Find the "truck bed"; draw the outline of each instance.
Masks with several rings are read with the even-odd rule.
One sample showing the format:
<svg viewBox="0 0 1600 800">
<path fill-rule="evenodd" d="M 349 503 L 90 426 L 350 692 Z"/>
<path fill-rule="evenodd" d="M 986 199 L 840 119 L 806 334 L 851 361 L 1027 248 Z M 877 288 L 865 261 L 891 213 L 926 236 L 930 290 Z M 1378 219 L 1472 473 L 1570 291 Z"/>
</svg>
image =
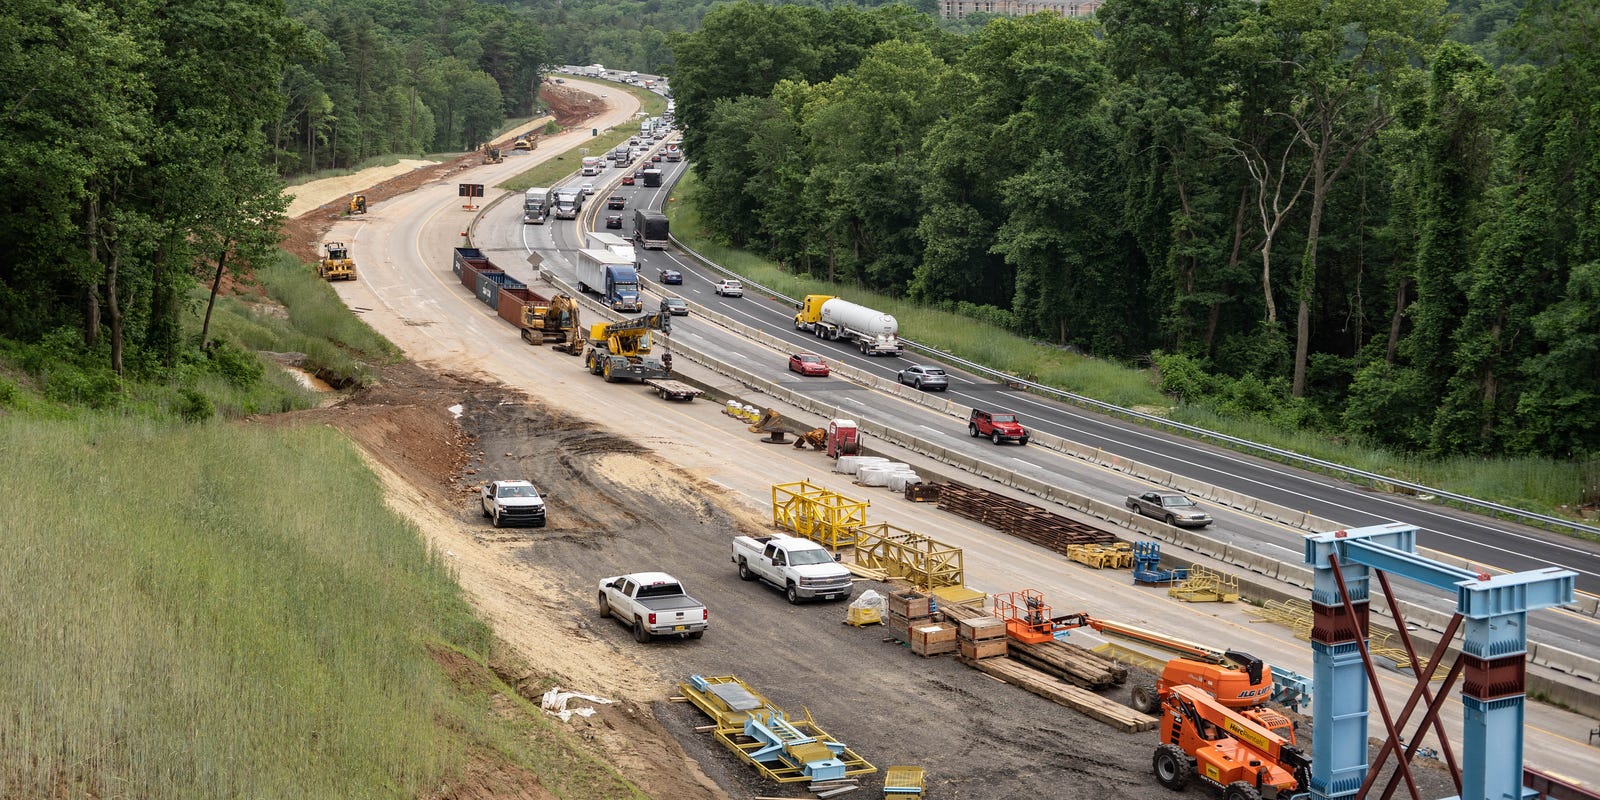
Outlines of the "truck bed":
<svg viewBox="0 0 1600 800">
<path fill-rule="evenodd" d="M 645 380 L 645 384 L 656 390 L 662 399 L 691 401 L 701 395 L 703 391 L 685 383 L 670 379 L 654 378 Z"/>
<path fill-rule="evenodd" d="M 680 594 L 676 595 L 661 597 L 635 598 L 635 602 L 640 606 L 651 611 L 660 612 L 677 611 L 689 609 L 697 609 L 701 607 L 701 603 L 690 596 Z"/>
</svg>

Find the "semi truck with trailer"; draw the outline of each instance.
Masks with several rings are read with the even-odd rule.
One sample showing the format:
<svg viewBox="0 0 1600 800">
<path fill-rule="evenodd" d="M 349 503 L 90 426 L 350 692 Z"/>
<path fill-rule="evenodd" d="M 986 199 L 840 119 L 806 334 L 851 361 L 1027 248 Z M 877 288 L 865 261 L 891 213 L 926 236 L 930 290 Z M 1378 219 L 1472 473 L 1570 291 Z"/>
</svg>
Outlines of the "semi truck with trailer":
<svg viewBox="0 0 1600 800">
<path fill-rule="evenodd" d="M 523 224 L 542 224 L 546 221 L 549 211 L 548 205 L 549 193 L 549 188 L 529 188 L 524 195 L 524 201 Z"/>
<path fill-rule="evenodd" d="M 641 209 L 635 209 L 635 222 L 634 239 L 637 244 L 645 249 L 665 249 L 669 243 L 669 221 L 663 212 Z"/>
<path fill-rule="evenodd" d="M 607 249 L 585 248 L 578 251 L 576 264 L 580 291 L 599 293 L 603 303 L 614 310 L 621 312 L 636 312 L 642 310 L 637 272 L 633 262 Z"/>
<path fill-rule="evenodd" d="M 637 270 L 640 264 L 636 249 L 630 240 L 618 234 L 600 231 L 592 231 L 587 234 L 589 246 L 596 249 L 605 249 L 633 264 Z"/>
<path fill-rule="evenodd" d="M 824 295 L 807 295 L 794 318 L 795 328 L 829 340 L 842 340 L 854 343 L 863 354 L 899 356 L 902 351 L 898 338 L 898 322 L 893 316 L 837 297 Z"/>
<path fill-rule="evenodd" d="M 585 195 L 580 187 L 563 187 L 555 191 L 554 215 L 558 219 L 576 219 L 581 211 Z"/>
</svg>

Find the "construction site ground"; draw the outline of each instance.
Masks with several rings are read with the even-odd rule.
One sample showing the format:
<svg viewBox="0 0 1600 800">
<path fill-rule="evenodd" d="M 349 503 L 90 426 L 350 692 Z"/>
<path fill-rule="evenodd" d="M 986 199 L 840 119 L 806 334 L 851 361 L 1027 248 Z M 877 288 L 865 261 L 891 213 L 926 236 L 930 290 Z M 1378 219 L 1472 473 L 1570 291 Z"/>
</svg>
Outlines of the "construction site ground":
<svg viewBox="0 0 1600 800">
<path fill-rule="evenodd" d="M 665 403 L 643 386 L 605 383 L 585 373 L 575 358 L 526 347 L 528 377 L 507 375 L 441 337 L 408 335 L 407 322 L 369 313 L 363 317 L 406 349 L 409 361 L 384 368 L 380 382 L 329 407 L 274 417 L 262 424 L 329 424 L 343 431 L 367 453 L 394 506 L 456 567 L 461 585 L 505 646 L 500 672 L 531 696 L 552 685 L 616 699 L 592 718 L 574 718 L 568 727 L 656 799 L 673 800 L 813 795 L 765 780 L 695 727 L 708 722 L 690 706 L 669 700 L 689 674 L 737 675 L 795 715 L 809 711 L 820 726 L 880 767 L 909 763 L 927 768 L 931 798 L 1101 797 L 1160 798 L 1209 796 L 1198 787 L 1178 796 L 1155 783 L 1149 768 L 1155 733 L 1125 734 L 971 669 L 946 656 L 923 659 L 891 641 L 883 627 L 846 627 L 844 603 L 788 604 L 778 590 L 739 580 L 728 555 L 731 536 L 771 532 L 760 486 L 810 477 L 849 487 L 820 454 L 764 444 L 709 402 Z M 595 614 L 596 581 L 605 576 L 656 568 L 676 574 L 712 611 L 711 631 L 700 641 L 636 643 L 620 625 Z M 501 477 L 529 477 L 548 494 L 550 524 L 544 529 L 495 529 L 480 517 L 473 492 L 478 481 Z M 874 518 L 931 534 L 970 524 L 927 506 L 871 490 Z M 524 784 L 506 785 L 491 765 L 473 770 L 484 782 L 451 796 L 547 796 Z M 421 169 L 368 192 L 401 192 L 455 169 L 449 163 Z M 295 221 L 290 236 L 307 243 L 318 241 L 330 218 L 326 208 Z M 1442 770 L 1423 763 L 1421 797 L 1454 795 Z M 1128 576 L 1083 571 L 1083 596 L 1092 597 Z M 1061 560 L 1041 550 L 1036 565 L 1002 577 L 1026 587 L 1032 570 Z M 876 797 L 881 772 L 848 797 Z M 1206 611 L 1173 604 L 1173 614 L 1192 615 L 1202 627 Z"/>
</svg>

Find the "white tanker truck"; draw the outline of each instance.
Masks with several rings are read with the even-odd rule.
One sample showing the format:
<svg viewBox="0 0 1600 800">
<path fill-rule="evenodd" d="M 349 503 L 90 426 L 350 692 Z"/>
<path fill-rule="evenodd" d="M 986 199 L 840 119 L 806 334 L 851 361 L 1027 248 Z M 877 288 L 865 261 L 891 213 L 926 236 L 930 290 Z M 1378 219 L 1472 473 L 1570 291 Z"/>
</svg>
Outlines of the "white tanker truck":
<svg viewBox="0 0 1600 800">
<path fill-rule="evenodd" d="M 866 355 L 900 355 L 901 349 L 897 336 L 898 324 L 894 316 L 835 297 L 824 295 L 807 295 L 794 319 L 796 329 L 807 331 L 820 338 L 851 341 Z"/>
</svg>

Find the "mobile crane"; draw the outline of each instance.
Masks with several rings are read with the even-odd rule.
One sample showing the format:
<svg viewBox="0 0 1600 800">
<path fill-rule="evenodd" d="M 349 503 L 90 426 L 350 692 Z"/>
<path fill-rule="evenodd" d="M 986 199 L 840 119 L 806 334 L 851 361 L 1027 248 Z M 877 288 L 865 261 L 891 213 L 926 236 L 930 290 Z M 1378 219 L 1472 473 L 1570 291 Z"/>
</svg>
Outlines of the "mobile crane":
<svg viewBox="0 0 1600 800">
<path fill-rule="evenodd" d="M 670 334 L 671 318 L 669 313 L 656 312 L 639 317 L 612 323 L 598 323 L 591 326 L 588 347 L 585 352 L 585 365 L 592 374 L 601 375 L 609 382 L 627 379 L 644 380 L 667 377 L 671 371 L 671 357 L 669 352 L 658 357 L 651 353 L 655 343 L 651 332 L 659 330 L 664 335 Z"/>
<path fill-rule="evenodd" d="M 1302 800 L 1309 797 L 1310 758 L 1278 734 L 1227 707 L 1201 689 L 1190 685 L 1176 685 L 1166 694 L 1161 719 L 1160 740 L 1151 762 L 1158 782 L 1172 790 L 1183 790 L 1195 777 L 1221 793 L 1226 800 Z"/>
</svg>

